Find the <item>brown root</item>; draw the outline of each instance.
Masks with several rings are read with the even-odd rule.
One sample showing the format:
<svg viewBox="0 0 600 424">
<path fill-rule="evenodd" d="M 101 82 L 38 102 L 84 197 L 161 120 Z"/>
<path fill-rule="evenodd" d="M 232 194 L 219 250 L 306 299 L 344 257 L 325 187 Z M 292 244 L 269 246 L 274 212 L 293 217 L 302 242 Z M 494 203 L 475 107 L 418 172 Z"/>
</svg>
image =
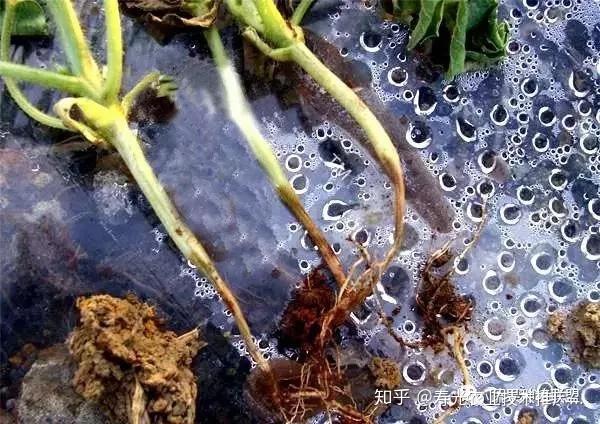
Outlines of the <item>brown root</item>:
<svg viewBox="0 0 600 424">
<path fill-rule="evenodd" d="M 449 246 L 447 244 L 430 256 L 421 274 L 422 279 L 416 295 L 416 302 L 417 310 L 424 322 L 424 341 L 436 351 L 442 350 L 445 344 L 444 327 L 448 325 L 457 326 L 462 324 L 471 319 L 474 304 L 471 298 L 458 294 L 456 288 L 451 279 L 452 271 L 439 272 L 439 268 L 448 265 L 452 258 Z"/>
<path fill-rule="evenodd" d="M 279 325 L 279 338 L 282 345 L 286 347 L 298 348 L 303 356 L 311 351 L 321 330 L 321 321 L 324 314 L 333 307 L 335 300 L 335 295 L 325 271 L 320 267 L 309 274 L 294 293 L 292 299 L 285 310 Z"/>
<path fill-rule="evenodd" d="M 339 355 L 332 342 L 336 329 L 347 321 L 349 314 L 355 309 L 371 294 L 381 275 L 383 262 L 373 263 L 369 253 L 359 244 L 360 257 L 353 265 L 336 295 L 327 283 L 326 276 L 317 270 L 306 279 L 284 313 L 281 323 L 282 334 L 286 342 L 292 341 L 301 351 L 301 362 L 286 360 L 271 361 L 278 393 L 273 392 L 264 372 L 256 370 L 249 381 L 249 392 L 254 400 L 261 399 L 259 408 L 265 411 L 277 412 L 279 419 L 288 422 L 297 422 L 322 412 L 348 423 L 371 423 L 373 414 L 362 411 L 353 397 L 352 386 L 345 368 L 340 364 Z M 378 358 L 366 373 L 375 375 L 374 384 L 390 386 L 400 384 L 400 373 L 392 362 Z M 362 274 L 356 275 L 358 268 L 364 265 Z"/>
<path fill-rule="evenodd" d="M 131 295 L 122 300 L 104 294 L 76 300 L 81 314 L 80 323 L 70 336 L 69 348 L 78 366 L 73 383 L 77 392 L 86 398 L 98 401 L 105 406 L 118 421 L 125 421 L 134 424 L 178 422 L 182 424 L 194 422 L 195 412 L 196 387 L 195 378 L 190 368 L 192 360 L 201 346 L 197 329 L 178 338 L 174 332 L 160 330 L 161 323 L 153 307 L 141 302 Z"/>
</svg>

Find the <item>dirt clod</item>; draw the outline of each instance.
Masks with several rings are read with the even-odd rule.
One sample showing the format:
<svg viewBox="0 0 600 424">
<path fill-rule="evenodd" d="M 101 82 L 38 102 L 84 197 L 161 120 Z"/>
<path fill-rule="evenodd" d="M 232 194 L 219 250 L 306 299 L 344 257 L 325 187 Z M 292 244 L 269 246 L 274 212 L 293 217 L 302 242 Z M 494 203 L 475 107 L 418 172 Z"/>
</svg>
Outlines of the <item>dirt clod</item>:
<svg viewBox="0 0 600 424">
<path fill-rule="evenodd" d="M 568 342 L 569 338 L 567 332 L 567 316 L 562 313 L 554 313 L 549 316 L 547 323 L 547 328 L 550 334 L 557 340 L 561 342 Z"/>
<path fill-rule="evenodd" d="M 519 414 L 517 418 L 517 424 L 534 424 L 537 422 L 538 414 L 536 410 L 528 408 L 524 408 Z"/>
<path fill-rule="evenodd" d="M 594 303 L 586 301 L 581 303 L 568 315 L 557 313 L 550 315 L 547 323 L 547 327 L 550 334 L 557 340 L 564 343 L 570 343 L 574 359 L 579 361 L 589 368 L 600 368 L 600 303 Z"/>
<path fill-rule="evenodd" d="M 131 423 L 193 423 L 195 415 L 195 402 L 197 391 L 194 375 L 190 369 L 191 362 L 200 347 L 198 332 L 194 331 L 178 337 L 175 333 L 161 330 L 161 323 L 154 308 L 131 295 L 122 300 L 104 294 L 76 300 L 81 316 L 80 323 L 70 337 L 69 348 L 78 366 L 73 382 L 77 392 L 86 398 L 96 400 L 103 404 L 119 422 L 127 421 Z"/>
<path fill-rule="evenodd" d="M 401 382 L 401 374 L 397 363 L 389 359 L 380 357 L 374 357 L 369 366 L 370 371 L 375 378 L 375 385 L 379 388 L 391 390 L 397 388 Z"/>
</svg>

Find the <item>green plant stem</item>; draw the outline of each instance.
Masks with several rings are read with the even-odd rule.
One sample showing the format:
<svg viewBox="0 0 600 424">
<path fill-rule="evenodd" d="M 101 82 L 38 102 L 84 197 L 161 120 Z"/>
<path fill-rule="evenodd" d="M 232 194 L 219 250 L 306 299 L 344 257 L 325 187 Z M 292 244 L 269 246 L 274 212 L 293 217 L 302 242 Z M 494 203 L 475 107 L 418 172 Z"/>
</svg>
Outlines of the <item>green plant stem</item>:
<svg viewBox="0 0 600 424">
<path fill-rule="evenodd" d="M 291 18 L 290 17 L 290 22 L 295 25 L 299 25 L 310 8 L 315 0 L 302 0 L 299 4 L 295 9 Z"/>
<path fill-rule="evenodd" d="M 6 78 L 32 83 L 43 87 L 56 89 L 63 92 L 76 95 L 82 95 L 89 96 L 93 98 L 92 94 L 94 90 L 88 83 L 81 78 L 49 71 L 34 68 L 24 65 L 16 64 L 4 61 L 0 61 L 0 76 Z"/>
<path fill-rule="evenodd" d="M 127 116 L 136 99 L 139 95 L 158 81 L 160 77 L 160 73 L 155 71 L 148 74 L 141 79 L 123 98 L 121 102 L 121 105 L 124 111 L 124 114 Z"/>
<path fill-rule="evenodd" d="M 100 90 L 102 80 L 100 72 L 96 63 L 92 55 L 71 0 L 48 0 L 46 4 L 55 21 L 70 68 L 75 75 L 84 77 L 96 90 Z"/>
<path fill-rule="evenodd" d="M 403 170 L 398 154 L 389 136 L 379 121 L 353 90 L 349 87 L 317 58 L 304 44 L 302 30 L 291 22 L 286 22 L 278 10 L 273 0 L 226 0 L 227 7 L 245 28 L 243 34 L 265 54 L 276 60 L 295 62 L 347 110 L 365 132 L 374 155 L 385 171 L 393 187 L 395 199 L 394 206 L 394 237 L 392 246 L 381 264 L 381 268 L 386 269 L 400 249 L 401 245 L 405 205 L 405 192 Z"/>
<path fill-rule="evenodd" d="M 214 265 L 206 251 L 191 230 L 184 222 L 151 168 L 147 161 L 136 136 L 132 132 L 123 118 L 115 139 L 110 140 L 121 156 L 171 238 L 179 248 L 183 255 L 202 271 L 213 284 L 228 309 L 232 312 L 241 335 L 251 356 L 263 370 L 269 370 L 269 366 L 255 344 L 250 329 L 239 304 L 229 287 Z"/>
<path fill-rule="evenodd" d="M 67 129 L 59 119 L 43 112 L 31 103 L 20 89 L 16 81 L 11 78 L 4 78 L 5 85 L 9 93 L 17 105 L 29 116 L 33 119 L 43 124 L 54 128 L 66 130 Z M 19 0 L 7 0 L 5 4 L 4 16 L 3 18 L 0 37 L 0 61 L 9 63 L 10 59 L 9 56 L 12 32 L 14 26 L 15 12 L 15 7 Z"/>
<path fill-rule="evenodd" d="M 121 86 L 123 70 L 123 45 L 121 31 L 121 26 L 118 0 L 104 0 L 105 9 L 105 13 L 107 48 L 106 52 L 107 58 L 107 68 L 103 91 L 103 97 L 110 103 L 115 102 L 118 96 Z"/>
<path fill-rule="evenodd" d="M 226 104 L 230 117 L 236 124 L 248 143 L 255 157 L 263 169 L 279 196 L 281 200 L 306 230 L 311 240 L 319 250 L 324 261 L 332 273 L 337 283 L 341 286 L 346 278 L 341 263 L 322 232 L 309 215 L 289 182 L 270 145 L 264 138 L 243 92 L 242 85 L 236 70 L 227 56 L 217 29 L 211 28 L 204 32 L 206 38 L 221 79 L 226 96 Z"/>
<path fill-rule="evenodd" d="M 255 6 L 257 11 L 261 18 L 264 29 L 264 36 L 275 48 L 284 48 L 291 44 L 296 39 L 296 32 L 284 19 L 273 0 L 252 0 Z M 245 2 L 249 0 L 241 0 Z"/>
<path fill-rule="evenodd" d="M 172 240 L 184 256 L 209 279 L 233 316 L 249 353 L 260 368 L 270 373 L 270 368 L 253 339 L 250 329 L 239 304 L 227 283 L 220 274 L 204 248 L 192 231 L 185 223 L 149 164 L 137 137 L 130 128 L 121 107 L 117 104 L 106 107 L 88 99 L 80 99 L 67 98 L 59 101 L 55 107 L 57 113 L 68 123 L 75 124 L 72 112 L 77 109 L 77 130 L 87 126 L 88 131 L 82 131 L 85 134 L 96 134 L 116 149 Z"/>
<path fill-rule="evenodd" d="M 290 57 L 322 87 L 343 106 L 365 132 L 370 143 L 374 155 L 383 168 L 390 179 L 395 193 L 394 212 L 394 236 L 393 245 L 383 263 L 383 268 L 387 267 L 399 250 L 401 246 L 405 208 L 405 191 L 403 170 L 398 154 L 389 136 L 377 118 L 352 89 L 351 89 L 316 57 L 303 43 L 297 41 L 289 51 Z"/>
</svg>

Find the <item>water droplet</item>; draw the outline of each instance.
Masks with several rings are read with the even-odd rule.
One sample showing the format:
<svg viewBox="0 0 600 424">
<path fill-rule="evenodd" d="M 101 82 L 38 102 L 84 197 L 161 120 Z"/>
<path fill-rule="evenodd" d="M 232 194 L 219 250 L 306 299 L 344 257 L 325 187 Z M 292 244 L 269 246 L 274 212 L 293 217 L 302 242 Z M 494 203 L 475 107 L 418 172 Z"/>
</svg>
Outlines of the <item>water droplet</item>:
<svg viewBox="0 0 600 424">
<path fill-rule="evenodd" d="M 460 93 L 455 85 L 450 84 L 445 87 L 443 91 L 443 96 L 445 100 L 451 103 L 454 103 L 458 101 L 460 97 Z"/>
<path fill-rule="evenodd" d="M 522 214 L 520 209 L 517 205 L 513 204 L 506 204 L 501 207 L 500 211 L 500 215 L 503 222 L 510 225 L 513 225 L 517 223 L 521 217 Z"/>
<path fill-rule="evenodd" d="M 522 81 L 521 85 L 521 89 L 525 96 L 530 97 L 535 97 L 535 95 L 537 95 L 539 88 L 538 89 L 538 84 L 536 80 L 531 78 L 527 78 Z"/>
<path fill-rule="evenodd" d="M 428 147 L 431 144 L 432 140 L 429 127 L 423 122 L 419 121 L 412 123 L 410 123 L 406 133 L 406 140 L 408 144 L 416 148 L 421 149 Z"/>
<path fill-rule="evenodd" d="M 483 279 L 482 284 L 486 292 L 492 295 L 496 295 L 500 293 L 503 289 L 503 284 L 499 277 L 495 271 L 489 270 Z"/>
<path fill-rule="evenodd" d="M 323 219 L 329 221 L 334 221 L 338 220 L 347 212 L 353 208 L 345 202 L 338 200 L 331 200 L 325 204 L 322 215 Z"/>
<path fill-rule="evenodd" d="M 588 76 L 584 72 L 580 70 L 575 71 L 571 72 L 568 81 L 569 86 L 577 98 L 584 98 L 589 94 L 591 89 L 591 85 Z"/>
<path fill-rule="evenodd" d="M 443 173 L 438 176 L 441 187 L 444 191 L 453 191 L 456 187 L 456 181 L 454 177 L 447 173 Z"/>
<path fill-rule="evenodd" d="M 550 145 L 549 138 L 545 135 L 540 133 L 536 133 L 533 138 L 532 141 L 533 146 L 536 151 L 540 152 L 544 152 L 548 150 Z"/>
<path fill-rule="evenodd" d="M 399 87 L 406 85 L 408 78 L 408 74 L 404 68 L 396 67 L 391 69 L 388 73 L 388 81 L 393 85 Z"/>
<path fill-rule="evenodd" d="M 553 125 L 556 121 L 556 115 L 549 107 L 545 106 L 541 108 L 540 109 L 538 113 L 538 118 L 540 122 L 543 126 L 549 127 Z"/>
<path fill-rule="evenodd" d="M 359 41 L 362 48 L 368 52 L 375 52 L 379 51 L 381 47 L 382 37 L 381 35 L 373 32 L 363 32 L 360 36 Z"/>
<path fill-rule="evenodd" d="M 422 116 L 427 116 L 431 114 L 435 109 L 437 105 L 437 100 L 435 96 L 434 91 L 429 87 L 423 86 L 418 89 L 415 96 L 413 101 L 415 108 L 415 114 Z"/>
<path fill-rule="evenodd" d="M 600 260 L 600 234 L 588 234 L 582 241 L 581 246 L 581 250 L 584 255 L 588 260 L 595 261 Z"/>
<path fill-rule="evenodd" d="M 459 117 L 456 121 L 456 130 L 461 139 L 466 142 L 472 142 L 476 140 L 477 135 L 475 126 L 467 120 L 463 118 Z"/>
<path fill-rule="evenodd" d="M 498 126 L 502 126 L 506 125 L 509 119 L 509 116 L 507 111 L 505 107 L 501 105 L 495 105 L 492 109 L 490 113 L 490 117 L 493 122 Z"/>
<path fill-rule="evenodd" d="M 496 167 L 497 160 L 496 157 L 496 152 L 487 150 L 481 153 L 478 157 L 478 164 L 480 168 L 484 174 L 490 174 Z"/>
<path fill-rule="evenodd" d="M 545 252 L 541 252 L 533 255 L 531 258 L 530 262 L 533 268 L 538 274 L 542 275 L 546 275 L 551 274 L 554 263 L 554 258 L 549 254 Z"/>
</svg>

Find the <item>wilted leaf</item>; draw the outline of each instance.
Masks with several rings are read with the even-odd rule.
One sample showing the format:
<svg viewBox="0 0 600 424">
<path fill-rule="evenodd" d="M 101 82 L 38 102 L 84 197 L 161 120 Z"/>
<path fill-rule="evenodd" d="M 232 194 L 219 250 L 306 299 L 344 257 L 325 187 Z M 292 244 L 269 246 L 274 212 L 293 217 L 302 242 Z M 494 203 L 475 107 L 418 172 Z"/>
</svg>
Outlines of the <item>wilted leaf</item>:
<svg viewBox="0 0 600 424">
<path fill-rule="evenodd" d="M 205 28 L 211 26 L 217 16 L 219 4 L 219 0 L 120 0 L 120 3 L 130 12 L 135 13 L 140 15 L 149 22 L 170 27 L 196 27 Z"/>
<path fill-rule="evenodd" d="M 411 37 L 407 48 L 412 49 L 418 46 L 426 46 L 425 51 L 435 51 L 434 60 L 442 61 L 447 68 L 447 78 L 451 79 L 463 71 L 494 65 L 505 56 L 505 49 L 508 39 L 508 25 L 504 22 L 499 22 L 497 18 L 498 8 L 498 0 L 392 0 L 387 2 L 386 11 L 391 11 L 396 18 L 413 26 Z"/>
<path fill-rule="evenodd" d="M 15 11 L 15 21 L 12 34 L 16 36 L 30 37 L 39 36 L 47 36 L 49 32 L 46 16 L 44 10 L 36 0 L 24 0 L 16 4 Z M 0 1 L 0 18 L 4 17 L 5 1 Z"/>
</svg>

